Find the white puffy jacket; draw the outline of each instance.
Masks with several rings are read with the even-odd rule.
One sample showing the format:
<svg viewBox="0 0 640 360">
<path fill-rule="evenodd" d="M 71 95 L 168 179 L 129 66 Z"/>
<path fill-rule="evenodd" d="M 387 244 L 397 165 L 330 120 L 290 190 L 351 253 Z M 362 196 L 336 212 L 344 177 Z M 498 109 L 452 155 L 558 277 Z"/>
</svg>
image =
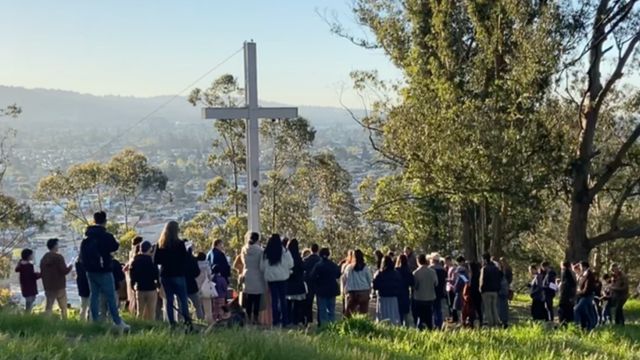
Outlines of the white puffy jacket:
<svg viewBox="0 0 640 360">
<path fill-rule="evenodd" d="M 289 278 L 291 271 L 293 267 L 293 260 L 291 255 L 284 247 L 281 260 L 278 264 L 270 265 L 268 260 L 263 256 L 260 263 L 260 267 L 264 275 L 265 280 L 268 282 L 285 281 Z"/>
</svg>

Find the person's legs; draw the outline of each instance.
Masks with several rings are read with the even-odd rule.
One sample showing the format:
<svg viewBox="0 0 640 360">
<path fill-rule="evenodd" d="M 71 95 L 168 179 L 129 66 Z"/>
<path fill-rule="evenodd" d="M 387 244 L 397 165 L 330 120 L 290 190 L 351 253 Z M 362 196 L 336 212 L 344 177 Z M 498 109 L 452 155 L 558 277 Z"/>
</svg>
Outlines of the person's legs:
<svg viewBox="0 0 640 360">
<path fill-rule="evenodd" d="M 286 281 L 282 281 L 277 285 L 279 288 L 279 302 L 281 311 L 282 321 L 282 326 L 286 326 L 289 324 L 290 318 L 289 313 L 287 310 L 286 312 L 287 306 L 286 294 L 287 290 L 287 283 Z"/>
<path fill-rule="evenodd" d="M 112 273 L 104 273 L 100 274 L 101 278 L 103 295 L 104 295 L 108 309 L 111 315 L 112 320 L 115 325 L 119 325 L 122 323 L 122 319 L 120 318 L 116 296 L 115 285 L 113 275 Z"/>
<path fill-rule="evenodd" d="M 364 315 L 368 315 L 369 311 L 370 293 L 368 290 L 364 290 L 366 291 L 362 291 L 358 292 L 356 301 L 357 305 L 357 312 L 360 314 Z"/>
<path fill-rule="evenodd" d="M 553 321 L 554 319 L 553 297 L 554 296 L 550 296 L 547 292 L 545 299 L 545 309 L 547 313 L 547 321 Z"/>
<path fill-rule="evenodd" d="M 136 317 L 140 319 L 145 319 L 145 314 L 148 310 L 148 296 L 144 296 L 148 293 L 145 291 L 141 291 L 137 290 L 139 291 L 135 291 L 135 301 L 137 305 L 136 308 Z"/>
<path fill-rule="evenodd" d="M 178 300 L 179 308 L 180 313 L 185 322 L 189 323 L 191 322 L 191 318 L 189 313 L 187 292 L 186 281 L 184 277 L 176 277 L 172 280 L 175 286 L 174 291 L 176 292 L 176 296 Z"/>
<path fill-rule="evenodd" d="M 330 297 L 326 300 L 327 320 L 329 322 L 335 322 L 336 304 L 336 297 Z"/>
<path fill-rule="evenodd" d="M 624 309 L 623 311 L 623 309 L 627 299 L 618 299 L 616 305 L 614 312 L 615 310 L 615 317 L 614 315 L 616 325 L 625 325 Z"/>
<path fill-rule="evenodd" d="M 86 321 L 89 320 L 89 312 L 90 298 L 88 297 L 81 297 L 80 312 L 79 314 L 80 320 Z"/>
<path fill-rule="evenodd" d="M 500 320 L 498 308 L 498 293 L 496 292 L 492 292 L 490 296 L 491 302 L 492 302 L 491 306 L 492 316 L 491 314 L 492 322 L 492 326 L 496 326 L 500 325 Z"/>
<path fill-rule="evenodd" d="M 67 319 L 67 298 L 66 289 L 62 289 L 57 292 L 56 297 L 57 298 L 55 298 L 59 308 L 60 309 L 61 317 L 63 320 Z"/>
<path fill-rule="evenodd" d="M 25 297 L 25 313 L 29 314 L 31 313 L 35 302 L 36 296 L 28 296 L 30 297 Z"/>
<path fill-rule="evenodd" d="M 441 329 L 443 324 L 442 303 L 442 299 L 436 298 L 433 303 L 432 309 L 433 315 L 433 319 L 434 327 L 437 329 Z"/>
<path fill-rule="evenodd" d="M 208 298 L 202 298 L 201 301 L 202 302 L 205 321 L 209 324 L 212 324 L 213 322 L 212 303 L 212 299 Z"/>
<path fill-rule="evenodd" d="M 168 321 L 171 325 L 175 325 L 174 301 L 174 297 L 176 293 L 175 287 L 173 283 L 172 278 L 166 277 L 161 279 L 162 286 L 165 293 L 164 305 L 165 303 L 165 315 Z"/>
<path fill-rule="evenodd" d="M 45 291 L 45 314 L 49 315 L 52 313 L 53 307 L 54 301 L 55 303 L 56 296 L 55 292 Z"/>
<path fill-rule="evenodd" d="M 271 325 L 276 326 L 280 325 L 282 317 L 280 313 L 279 300 L 279 287 L 277 282 L 269 282 L 268 284 L 271 296 L 272 317 L 273 321 Z"/>
<path fill-rule="evenodd" d="M 195 293 L 191 294 L 188 294 L 188 298 L 192 304 L 195 310 L 197 320 L 203 320 L 204 318 L 204 312 L 200 298 L 199 293 Z"/>
<path fill-rule="evenodd" d="M 96 322 L 100 321 L 100 300 L 102 289 L 103 284 L 101 282 L 100 273 L 87 273 L 88 280 L 90 289 L 90 313 L 92 321 Z"/>
</svg>

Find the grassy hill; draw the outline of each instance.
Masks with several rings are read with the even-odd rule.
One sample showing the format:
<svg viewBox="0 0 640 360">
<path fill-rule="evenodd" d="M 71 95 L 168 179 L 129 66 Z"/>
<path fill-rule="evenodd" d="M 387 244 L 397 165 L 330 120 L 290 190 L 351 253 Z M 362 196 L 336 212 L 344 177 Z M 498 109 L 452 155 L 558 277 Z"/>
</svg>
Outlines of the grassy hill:
<svg viewBox="0 0 640 360">
<path fill-rule="evenodd" d="M 313 331 L 240 329 L 217 330 L 209 334 L 186 334 L 168 329 L 165 325 L 132 321 L 133 331 L 126 335 L 115 334 L 108 326 L 83 323 L 76 320 L 63 321 L 37 315 L 25 316 L 5 311 L 0 313 L 0 359 L 232 359 L 355 359 L 359 360 L 378 359 L 490 359 L 640 359 L 640 302 L 634 301 L 628 305 L 630 317 L 634 323 L 623 328 L 607 326 L 588 334 L 574 328 L 550 330 L 538 325 L 523 321 L 507 330 L 465 330 L 438 332 L 419 332 L 415 330 L 377 325 L 365 319 L 353 319 L 341 322 L 322 332 Z"/>
</svg>

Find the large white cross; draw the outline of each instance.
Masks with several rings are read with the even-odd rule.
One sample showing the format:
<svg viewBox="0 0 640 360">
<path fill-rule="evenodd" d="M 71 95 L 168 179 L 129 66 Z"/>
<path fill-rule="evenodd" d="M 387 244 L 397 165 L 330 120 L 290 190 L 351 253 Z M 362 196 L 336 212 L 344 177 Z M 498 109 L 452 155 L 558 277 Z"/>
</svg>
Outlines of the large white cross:
<svg viewBox="0 0 640 360">
<path fill-rule="evenodd" d="M 260 182 L 259 119 L 264 118 L 270 119 L 289 118 L 294 118 L 298 116 L 298 108 L 275 107 L 271 108 L 260 107 L 258 103 L 257 84 L 256 45 L 253 41 L 244 43 L 245 83 L 245 106 L 234 108 L 202 108 L 203 119 L 246 119 L 247 123 L 246 128 L 247 154 L 246 161 L 247 172 L 248 216 L 248 230 L 254 232 L 260 232 L 259 212 L 260 208 Z"/>
</svg>

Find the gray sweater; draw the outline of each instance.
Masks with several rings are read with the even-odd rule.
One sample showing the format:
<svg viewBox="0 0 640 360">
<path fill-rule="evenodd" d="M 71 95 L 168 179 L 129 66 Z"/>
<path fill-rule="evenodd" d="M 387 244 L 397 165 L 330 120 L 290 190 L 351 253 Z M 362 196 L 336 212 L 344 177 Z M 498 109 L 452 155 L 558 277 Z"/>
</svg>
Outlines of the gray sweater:
<svg viewBox="0 0 640 360">
<path fill-rule="evenodd" d="M 372 277 L 371 273 L 368 267 L 365 265 L 363 269 L 359 271 L 354 270 L 354 265 L 348 265 L 345 270 L 345 288 L 347 292 L 352 291 L 367 291 L 371 289 Z"/>
</svg>

